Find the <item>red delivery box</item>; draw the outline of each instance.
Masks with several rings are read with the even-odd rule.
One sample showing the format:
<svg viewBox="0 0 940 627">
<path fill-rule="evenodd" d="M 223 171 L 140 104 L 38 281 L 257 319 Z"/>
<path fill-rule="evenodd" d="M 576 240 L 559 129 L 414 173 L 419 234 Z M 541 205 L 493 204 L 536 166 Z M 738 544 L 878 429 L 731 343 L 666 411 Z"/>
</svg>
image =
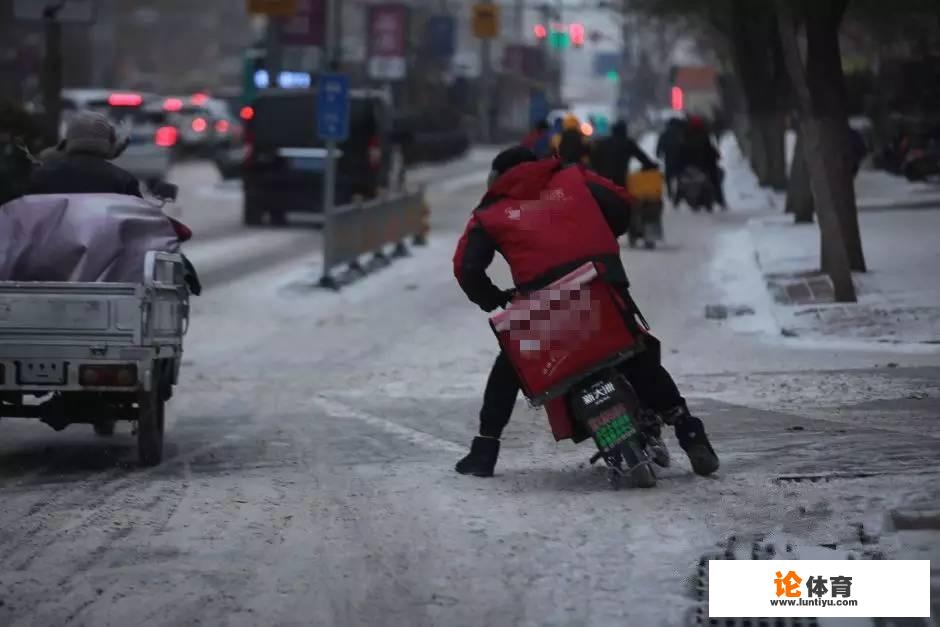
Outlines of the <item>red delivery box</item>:
<svg viewBox="0 0 940 627">
<path fill-rule="evenodd" d="M 615 292 L 601 277 L 594 263 L 586 263 L 545 288 L 518 296 L 503 310 L 490 316 L 490 324 L 502 348 L 518 374 L 523 392 L 532 404 L 539 405 L 563 393 L 575 382 L 591 373 L 627 358 L 641 348 L 629 328 Z"/>
</svg>

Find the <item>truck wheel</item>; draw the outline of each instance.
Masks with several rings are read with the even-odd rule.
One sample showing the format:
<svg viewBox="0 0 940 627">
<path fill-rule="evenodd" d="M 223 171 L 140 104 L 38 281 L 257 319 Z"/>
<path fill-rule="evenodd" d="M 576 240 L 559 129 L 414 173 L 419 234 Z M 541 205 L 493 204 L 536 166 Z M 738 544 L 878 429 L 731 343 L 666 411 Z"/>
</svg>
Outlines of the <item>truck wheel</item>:
<svg viewBox="0 0 940 627">
<path fill-rule="evenodd" d="M 142 466 L 154 466 L 160 463 L 162 459 L 164 432 L 164 410 L 165 402 L 161 393 L 158 376 L 154 376 L 150 391 L 140 391 L 138 399 L 138 418 L 137 431 L 139 462 Z"/>
<path fill-rule="evenodd" d="M 116 421 L 112 419 L 107 419 L 94 423 L 93 427 L 96 435 L 103 437 L 109 437 L 114 435 L 115 431 Z"/>
</svg>

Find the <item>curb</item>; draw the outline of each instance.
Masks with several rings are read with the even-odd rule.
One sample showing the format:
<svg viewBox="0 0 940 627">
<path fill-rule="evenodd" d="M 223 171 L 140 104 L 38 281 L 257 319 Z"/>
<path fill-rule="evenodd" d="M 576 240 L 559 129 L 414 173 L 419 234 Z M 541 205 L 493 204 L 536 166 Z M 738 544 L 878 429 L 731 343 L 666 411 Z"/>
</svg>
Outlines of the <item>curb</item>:
<svg viewBox="0 0 940 627">
<path fill-rule="evenodd" d="M 895 202 L 889 201 L 866 204 L 868 203 L 857 204 L 858 212 L 880 212 L 902 210 L 940 210 L 940 197 L 936 198 L 919 200 L 901 201 Z"/>
</svg>

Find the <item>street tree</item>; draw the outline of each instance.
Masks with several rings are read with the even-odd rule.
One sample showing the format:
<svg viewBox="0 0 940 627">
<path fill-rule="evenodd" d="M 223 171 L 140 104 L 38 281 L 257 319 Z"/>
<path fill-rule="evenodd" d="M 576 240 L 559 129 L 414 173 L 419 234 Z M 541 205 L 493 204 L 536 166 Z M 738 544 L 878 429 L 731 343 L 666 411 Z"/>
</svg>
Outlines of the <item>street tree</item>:
<svg viewBox="0 0 940 627">
<path fill-rule="evenodd" d="M 839 43 L 839 28 L 848 0 L 776 0 L 780 44 L 792 82 L 800 115 L 800 155 L 805 161 L 821 234 L 821 267 L 832 278 L 836 299 L 841 302 L 855 301 L 856 297 L 851 270 L 866 270 L 859 230 L 852 171 L 844 84 Z M 801 25 L 805 35 L 805 60 L 803 54 L 798 29 Z"/>
<path fill-rule="evenodd" d="M 630 10 L 642 12 L 652 16 L 685 19 L 690 26 L 696 24 L 709 35 L 717 52 L 730 61 L 736 84 L 730 93 L 741 94 L 746 115 L 746 133 L 741 136 L 742 146 L 760 183 L 782 191 L 787 185 L 785 143 L 786 118 L 790 103 L 789 76 L 785 67 L 776 32 L 776 13 L 770 3 L 750 0 L 713 0 L 705 3 L 694 0 L 635 0 L 629 4 Z"/>
</svg>

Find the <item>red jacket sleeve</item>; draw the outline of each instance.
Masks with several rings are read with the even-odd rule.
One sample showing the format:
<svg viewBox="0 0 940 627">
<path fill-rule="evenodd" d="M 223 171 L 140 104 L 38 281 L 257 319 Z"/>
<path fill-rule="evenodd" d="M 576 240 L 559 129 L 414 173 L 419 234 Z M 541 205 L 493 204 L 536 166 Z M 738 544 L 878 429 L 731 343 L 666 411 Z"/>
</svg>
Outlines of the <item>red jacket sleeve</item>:
<svg viewBox="0 0 940 627">
<path fill-rule="evenodd" d="M 488 312 L 504 305 L 507 299 L 506 294 L 492 283 L 486 272 L 496 253 L 496 245 L 483 228 L 475 215 L 469 221 L 458 243 L 453 260 L 453 271 L 458 283 L 470 300 Z"/>
</svg>

